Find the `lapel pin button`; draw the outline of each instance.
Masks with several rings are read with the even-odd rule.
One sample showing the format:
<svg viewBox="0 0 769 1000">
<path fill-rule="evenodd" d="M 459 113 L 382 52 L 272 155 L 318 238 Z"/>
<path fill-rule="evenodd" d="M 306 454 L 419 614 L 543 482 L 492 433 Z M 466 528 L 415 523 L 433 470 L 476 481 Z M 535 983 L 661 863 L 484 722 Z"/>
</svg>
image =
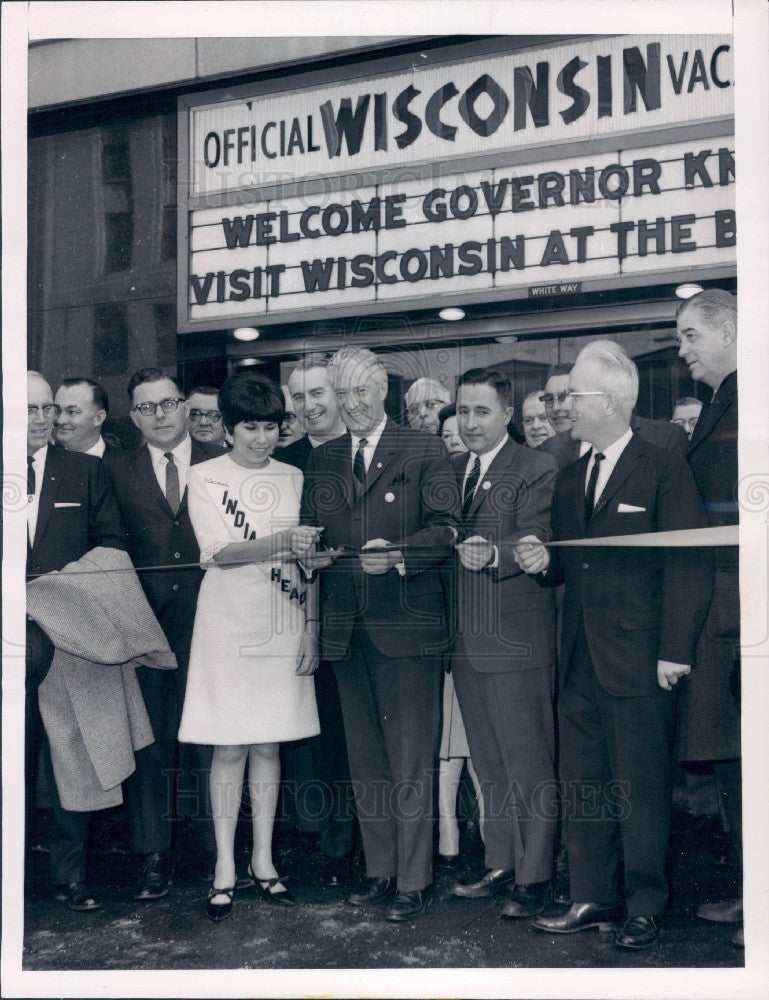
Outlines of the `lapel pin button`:
<svg viewBox="0 0 769 1000">
<path fill-rule="evenodd" d="M 387 492 L 384 498 L 386 502 L 390 503 L 394 502 L 395 498 L 395 494 L 391 492 Z"/>
<path fill-rule="evenodd" d="M 489 490 L 491 486 L 491 485 L 490 481 L 484 481 L 481 487 L 485 490 Z"/>
<path fill-rule="evenodd" d="M 377 463 L 377 468 L 382 468 L 382 463 L 380 462 Z"/>
</svg>

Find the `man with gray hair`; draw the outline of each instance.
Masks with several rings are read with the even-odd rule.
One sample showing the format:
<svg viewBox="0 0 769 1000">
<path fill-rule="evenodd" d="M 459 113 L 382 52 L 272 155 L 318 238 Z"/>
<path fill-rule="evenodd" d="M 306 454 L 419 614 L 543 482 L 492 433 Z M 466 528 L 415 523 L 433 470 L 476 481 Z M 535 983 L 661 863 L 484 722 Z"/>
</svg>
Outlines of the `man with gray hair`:
<svg viewBox="0 0 769 1000">
<path fill-rule="evenodd" d="M 307 461 L 300 524 L 316 527 L 327 551 L 316 557 L 306 531 L 292 541 L 296 555 L 321 571 L 322 659 L 333 662 L 340 697 L 368 879 L 361 891 L 351 893 L 347 902 L 358 907 L 387 904 L 386 919 L 399 923 L 424 914 L 433 873 L 432 785 L 438 736 L 441 656 L 448 644 L 448 628 L 441 570 L 457 536 L 459 496 L 455 476 L 441 438 L 398 425 L 384 413 L 388 376 L 380 360 L 367 349 L 346 346 L 335 355 L 329 367 L 340 413 L 348 432 L 315 448 Z"/>
<path fill-rule="evenodd" d="M 442 407 L 451 403 L 451 393 L 446 386 L 436 379 L 431 377 L 422 377 L 413 382 L 405 395 L 406 412 L 409 424 L 412 428 L 434 434 L 438 434 L 439 424 L 439 412 Z"/>
<path fill-rule="evenodd" d="M 547 587 L 565 583 L 559 712 L 561 745 L 561 778 L 564 783 L 572 902 L 565 907 L 536 917 L 532 926 L 547 933 L 571 933 L 595 927 L 605 931 L 625 918 L 615 943 L 621 948 L 649 948 L 659 939 L 659 919 L 669 897 L 664 868 L 670 826 L 671 760 L 676 683 L 690 671 L 709 596 L 708 562 L 700 549 L 620 546 L 546 548 L 534 535 L 522 538 L 516 556 L 520 566 Z M 551 515 L 553 541 L 587 539 L 702 527 L 707 523 L 691 471 L 682 455 L 654 447 L 632 431 L 629 422 L 638 392 L 638 370 L 619 344 L 602 341 L 589 343 L 579 355 L 569 378 L 572 436 L 591 444 L 588 453 L 562 470 L 556 480 Z M 624 915 L 620 875 L 624 863 Z"/>
<path fill-rule="evenodd" d="M 683 762 L 708 761 L 712 763 L 723 808 L 729 821 L 734 857 L 741 864 L 742 846 L 741 745 L 739 693 L 740 607 L 739 590 L 739 547 L 722 547 L 715 552 L 715 580 L 708 618 L 697 647 L 693 675 L 683 687 L 679 701 L 678 756 Z M 710 387 L 713 397 L 705 402 L 689 443 L 687 458 L 703 500 L 710 525 L 735 525 L 739 523 L 738 500 L 737 305 L 735 297 L 723 289 L 707 289 L 680 304 L 676 319 L 680 356 L 688 365 L 692 378 Z M 733 924 L 742 920 L 742 897 L 703 905 L 697 910 L 700 918 Z M 741 929 L 733 940 L 736 945 L 742 945 Z"/>
</svg>

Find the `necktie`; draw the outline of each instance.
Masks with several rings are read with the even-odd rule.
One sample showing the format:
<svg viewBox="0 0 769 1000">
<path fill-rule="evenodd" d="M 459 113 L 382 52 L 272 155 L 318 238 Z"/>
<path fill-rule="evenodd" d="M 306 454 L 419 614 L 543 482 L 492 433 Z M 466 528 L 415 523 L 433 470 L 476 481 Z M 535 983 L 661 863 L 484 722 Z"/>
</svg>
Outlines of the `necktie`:
<svg viewBox="0 0 769 1000">
<path fill-rule="evenodd" d="M 480 476 L 480 457 L 476 455 L 474 464 L 465 482 L 463 494 L 462 509 L 462 516 L 466 519 Z"/>
<path fill-rule="evenodd" d="M 174 514 L 178 512 L 180 505 L 180 487 L 178 467 L 176 466 L 172 452 L 166 452 L 163 456 L 167 458 L 166 475 L 166 484 L 165 491 L 167 500 Z"/>
<path fill-rule="evenodd" d="M 36 476 L 34 464 L 34 457 L 28 454 L 27 459 L 28 475 L 27 473 L 28 485 L 28 497 L 30 500 L 34 497 L 36 490 Z"/>
<path fill-rule="evenodd" d="M 585 522 L 589 523 L 594 511 L 596 487 L 599 471 L 600 463 L 606 456 L 602 453 L 594 453 L 594 460 L 590 475 L 585 496 Z"/>
<path fill-rule="evenodd" d="M 363 450 L 368 443 L 367 438 L 361 438 L 354 458 L 353 467 L 353 475 L 356 481 L 356 489 L 359 494 L 364 484 L 366 476 L 366 471 Z"/>
</svg>

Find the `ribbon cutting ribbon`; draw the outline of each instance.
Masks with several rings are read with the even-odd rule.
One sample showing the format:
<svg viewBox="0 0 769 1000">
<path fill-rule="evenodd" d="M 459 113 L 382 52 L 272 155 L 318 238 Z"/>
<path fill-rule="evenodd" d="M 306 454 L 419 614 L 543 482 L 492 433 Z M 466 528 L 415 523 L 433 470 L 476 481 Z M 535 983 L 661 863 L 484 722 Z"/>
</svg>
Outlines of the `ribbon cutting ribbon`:
<svg viewBox="0 0 769 1000">
<path fill-rule="evenodd" d="M 739 544 L 739 525 L 726 525 L 651 533 L 646 533 L 578 539 L 541 543 L 547 547 L 714 547 L 735 546 Z M 428 551 L 446 546 L 414 546 L 394 544 L 375 548 L 371 547 L 366 549 L 350 546 L 342 546 L 336 549 L 320 550 L 317 555 L 329 554 L 335 557 L 396 551 L 405 553 Z M 94 573 L 175 571 L 200 568 L 200 563 L 173 564 L 137 567 L 128 567 L 119 569 L 74 571 L 71 575 L 86 575 Z M 251 564 L 249 560 L 241 560 L 218 565 L 219 567 Z M 470 541 L 461 544 L 472 546 L 489 544 L 485 540 L 476 542 Z M 32 579 L 48 574 L 29 574 L 26 579 Z M 284 561 L 272 559 L 264 561 L 269 563 Z"/>
</svg>

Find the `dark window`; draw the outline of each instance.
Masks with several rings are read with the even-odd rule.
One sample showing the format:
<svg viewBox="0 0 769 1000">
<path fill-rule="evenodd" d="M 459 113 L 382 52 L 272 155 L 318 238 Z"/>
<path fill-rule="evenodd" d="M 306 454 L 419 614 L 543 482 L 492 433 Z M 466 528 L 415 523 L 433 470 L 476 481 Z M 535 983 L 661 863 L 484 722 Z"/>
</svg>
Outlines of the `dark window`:
<svg viewBox="0 0 769 1000">
<path fill-rule="evenodd" d="M 133 214 L 128 212 L 111 212 L 105 214 L 105 240 L 104 269 L 105 273 L 113 273 L 129 269 L 131 262 L 131 253 L 133 234 Z"/>
</svg>

